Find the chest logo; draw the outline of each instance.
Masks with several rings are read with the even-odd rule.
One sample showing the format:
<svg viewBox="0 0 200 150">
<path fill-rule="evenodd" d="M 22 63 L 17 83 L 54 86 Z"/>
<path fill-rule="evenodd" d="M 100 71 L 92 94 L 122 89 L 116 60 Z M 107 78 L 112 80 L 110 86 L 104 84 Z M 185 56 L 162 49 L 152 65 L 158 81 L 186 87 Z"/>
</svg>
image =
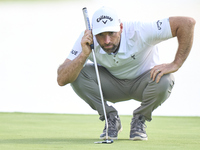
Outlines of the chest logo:
<svg viewBox="0 0 200 150">
<path fill-rule="evenodd" d="M 135 61 L 136 57 L 135 59 L 135 54 L 130 56 L 132 57 L 130 58 L 133 58 Z"/>
</svg>

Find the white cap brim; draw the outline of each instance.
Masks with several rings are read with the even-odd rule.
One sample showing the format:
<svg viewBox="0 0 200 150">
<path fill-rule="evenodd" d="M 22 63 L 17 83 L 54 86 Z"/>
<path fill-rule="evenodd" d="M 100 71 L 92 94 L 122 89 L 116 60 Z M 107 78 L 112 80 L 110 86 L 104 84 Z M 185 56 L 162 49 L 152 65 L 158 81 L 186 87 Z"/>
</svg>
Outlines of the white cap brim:
<svg viewBox="0 0 200 150">
<path fill-rule="evenodd" d="M 116 26 L 112 26 L 108 27 L 98 28 L 92 30 L 93 34 L 94 35 L 95 35 L 105 32 L 119 32 L 120 30 L 120 25 Z"/>
</svg>

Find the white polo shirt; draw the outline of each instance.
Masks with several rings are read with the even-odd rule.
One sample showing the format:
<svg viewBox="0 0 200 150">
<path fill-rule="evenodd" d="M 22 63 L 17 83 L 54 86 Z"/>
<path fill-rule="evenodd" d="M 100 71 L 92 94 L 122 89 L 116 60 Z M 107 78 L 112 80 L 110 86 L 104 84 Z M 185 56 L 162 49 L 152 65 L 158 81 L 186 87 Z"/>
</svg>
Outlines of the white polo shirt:
<svg viewBox="0 0 200 150">
<path fill-rule="evenodd" d="M 150 69 L 159 64 L 159 55 L 158 50 L 156 46 L 159 42 L 172 38 L 171 27 L 170 29 L 169 18 L 159 20 L 152 22 L 135 22 L 131 21 L 127 22 L 123 22 L 123 31 L 121 36 L 120 46 L 117 55 L 108 55 L 100 46 L 97 41 L 94 35 L 93 39 L 96 58 L 98 64 L 105 67 L 111 74 L 120 79 L 133 79 L 137 77 L 146 71 Z M 68 59 L 72 60 L 78 56 L 82 52 L 81 44 L 81 40 L 83 36 L 83 31 L 82 33 L 74 44 L 73 48 L 68 57 Z M 92 54 L 87 58 L 93 62 L 93 58 Z"/>
</svg>

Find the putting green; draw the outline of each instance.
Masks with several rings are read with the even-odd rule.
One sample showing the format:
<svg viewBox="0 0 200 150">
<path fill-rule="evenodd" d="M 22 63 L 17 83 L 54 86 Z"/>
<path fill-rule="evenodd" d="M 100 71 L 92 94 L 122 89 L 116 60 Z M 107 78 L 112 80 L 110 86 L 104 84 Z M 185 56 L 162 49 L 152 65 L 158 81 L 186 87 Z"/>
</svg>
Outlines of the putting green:
<svg viewBox="0 0 200 150">
<path fill-rule="evenodd" d="M 104 122 L 100 122 L 97 115 L 82 115 L 60 114 L 42 114 L 20 113 L 0 113 L 0 150 L 28 150 L 32 149 L 53 150 L 65 149 L 70 150 L 95 150 L 99 149 L 120 150 L 132 149 L 141 150 L 147 149 L 150 150 L 200 150 L 200 117 L 153 117 L 152 123 L 147 122 L 147 127 L 148 141 L 129 141 L 129 132 L 130 126 L 131 116 L 120 116 L 122 122 L 123 130 L 119 135 L 117 140 L 115 140 L 113 144 L 94 144 L 94 142 L 99 141 L 99 136 L 102 131 L 104 126 Z"/>
</svg>

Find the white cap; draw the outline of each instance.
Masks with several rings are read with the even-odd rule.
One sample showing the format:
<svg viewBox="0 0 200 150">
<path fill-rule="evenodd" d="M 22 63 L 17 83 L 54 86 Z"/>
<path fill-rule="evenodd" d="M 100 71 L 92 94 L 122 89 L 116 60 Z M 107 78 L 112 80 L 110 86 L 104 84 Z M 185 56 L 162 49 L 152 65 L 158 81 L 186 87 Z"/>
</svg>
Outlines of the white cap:
<svg viewBox="0 0 200 150">
<path fill-rule="evenodd" d="M 119 19 L 117 14 L 116 11 L 111 8 L 103 6 L 94 13 L 92 19 L 92 29 L 93 35 L 96 35 L 103 32 L 119 32 L 120 30 L 120 19 Z"/>
</svg>

